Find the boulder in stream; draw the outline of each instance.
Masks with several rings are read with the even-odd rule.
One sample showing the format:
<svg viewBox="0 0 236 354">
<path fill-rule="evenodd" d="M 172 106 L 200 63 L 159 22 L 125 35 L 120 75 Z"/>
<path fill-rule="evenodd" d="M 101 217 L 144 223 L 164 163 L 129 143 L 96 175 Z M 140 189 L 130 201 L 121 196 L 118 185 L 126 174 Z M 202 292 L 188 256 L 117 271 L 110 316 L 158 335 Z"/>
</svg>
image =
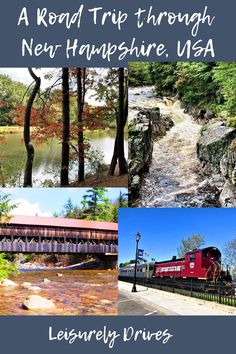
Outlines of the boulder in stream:
<svg viewBox="0 0 236 354">
<path fill-rule="evenodd" d="M 49 279 L 45 278 L 44 278 L 43 282 L 44 284 L 51 283 L 51 281 Z"/>
<path fill-rule="evenodd" d="M 42 310 L 46 309 L 50 309 L 55 308 L 55 306 L 54 302 L 43 297 L 38 295 L 30 295 L 24 300 L 22 304 L 22 308 L 28 310 L 37 310 L 42 309 Z"/>
<path fill-rule="evenodd" d="M 28 289 L 32 286 L 31 282 L 24 282 L 22 285 L 22 286 L 24 289 Z"/>
<path fill-rule="evenodd" d="M 0 284 L 1 286 L 10 287 L 14 286 L 18 286 L 18 284 L 13 281 L 12 281 L 8 279 L 3 279 Z"/>
<path fill-rule="evenodd" d="M 157 138 L 165 136 L 167 131 L 172 127 L 174 126 L 174 123 L 170 115 L 162 113 L 158 118 L 155 114 L 152 118 L 152 115 L 150 116 L 152 120 L 153 124 L 153 138 Z"/>
<path fill-rule="evenodd" d="M 101 304 L 108 305 L 112 304 L 112 301 L 105 299 L 104 299 L 100 301 Z"/>
<path fill-rule="evenodd" d="M 206 118 L 208 120 L 212 119 L 216 117 L 216 113 L 212 111 L 208 111 L 204 114 L 204 118 Z"/>
<path fill-rule="evenodd" d="M 236 187 L 233 185 L 228 181 L 224 184 L 224 185 L 219 198 L 220 203 L 222 207 L 227 208 L 235 208 L 236 206 Z"/>
<path fill-rule="evenodd" d="M 37 286 L 32 286 L 28 288 L 29 290 L 34 291 L 41 291 L 41 288 Z"/>
</svg>

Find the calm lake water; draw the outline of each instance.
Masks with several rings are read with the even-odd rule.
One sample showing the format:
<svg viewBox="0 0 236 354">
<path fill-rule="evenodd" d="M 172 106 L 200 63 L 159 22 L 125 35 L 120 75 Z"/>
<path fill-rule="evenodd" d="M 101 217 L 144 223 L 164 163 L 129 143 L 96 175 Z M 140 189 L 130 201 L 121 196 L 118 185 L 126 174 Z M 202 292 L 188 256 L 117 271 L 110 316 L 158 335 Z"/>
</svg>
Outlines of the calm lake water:
<svg viewBox="0 0 236 354">
<path fill-rule="evenodd" d="M 0 286 L 0 315 L 117 315 L 117 301 L 118 297 L 117 282 L 117 271 L 104 271 L 92 270 L 86 271 L 82 270 L 62 271 L 58 272 L 64 276 L 57 276 L 58 271 L 48 271 L 29 272 L 21 273 L 16 277 L 12 279 L 20 285 L 13 287 L 4 287 Z M 25 298 L 33 293 L 54 301 L 56 308 L 52 310 L 34 311 L 22 309 L 22 303 Z M 23 282 L 31 282 L 33 286 L 41 287 L 42 291 L 31 291 L 22 287 Z M 45 277 L 52 282 L 46 284 L 42 283 Z"/>
<path fill-rule="evenodd" d="M 22 132 L 20 131 L 14 134 L 4 134 L 4 143 L 0 142 L 0 161 L 6 186 L 22 186 L 22 181 L 24 170 L 26 155 L 25 147 L 22 138 Z M 40 187 L 46 179 L 54 181 L 59 177 L 60 173 L 61 145 L 57 139 L 51 139 L 46 143 L 36 145 L 34 141 L 35 153 L 33 171 L 33 183 L 35 187 Z M 109 164 L 112 157 L 115 138 L 115 130 L 110 130 L 108 131 L 90 132 L 85 135 L 93 149 L 100 150 L 104 155 L 104 163 Z M 70 175 L 70 180 L 72 181 L 76 180 L 77 172 L 77 166 L 71 166 Z M 127 133 L 126 135 L 125 146 L 126 156 L 127 158 L 128 150 Z M 87 164 L 85 168 L 85 173 L 90 173 L 90 166 Z"/>
</svg>

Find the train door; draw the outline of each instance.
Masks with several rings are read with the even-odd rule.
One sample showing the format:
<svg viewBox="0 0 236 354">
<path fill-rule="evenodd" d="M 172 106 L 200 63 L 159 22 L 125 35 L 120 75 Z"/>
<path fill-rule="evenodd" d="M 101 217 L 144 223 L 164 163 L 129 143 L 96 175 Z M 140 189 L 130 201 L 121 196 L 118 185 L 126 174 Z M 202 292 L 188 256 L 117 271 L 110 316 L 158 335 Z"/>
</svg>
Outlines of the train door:
<svg viewBox="0 0 236 354">
<path fill-rule="evenodd" d="M 147 277 L 148 279 L 152 278 L 154 275 L 154 264 L 149 264 L 148 262 Z"/>
<path fill-rule="evenodd" d="M 193 276 L 194 278 L 195 270 L 196 258 L 196 254 L 194 253 L 192 254 L 190 254 L 189 257 L 189 264 L 190 272 L 190 276 Z"/>
<path fill-rule="evenodd" d="M 196 275 L 196 261 L 197 257 L 196 256 L 196 252 L 192 252 L 185 255 L 185 270 L 184 268 L 182 275 L 183 273 L 184 277 L 190 278 L 194 278 Z"/>
</svg>

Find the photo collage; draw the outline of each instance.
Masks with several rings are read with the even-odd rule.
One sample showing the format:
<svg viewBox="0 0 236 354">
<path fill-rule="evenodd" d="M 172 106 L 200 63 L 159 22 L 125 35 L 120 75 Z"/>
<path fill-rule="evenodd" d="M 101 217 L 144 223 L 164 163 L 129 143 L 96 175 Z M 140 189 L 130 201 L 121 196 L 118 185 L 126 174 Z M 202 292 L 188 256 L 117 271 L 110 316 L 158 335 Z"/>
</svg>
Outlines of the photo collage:
<svg viewBox="0 0 236 354">
<path fill-rule="evenodd" d="M 167 316 L 174 315 L 236 316 L 236 62 L 130 62 L 127 68 L 0 68 L 0 315 L 37 316 Z"/>
</svg>

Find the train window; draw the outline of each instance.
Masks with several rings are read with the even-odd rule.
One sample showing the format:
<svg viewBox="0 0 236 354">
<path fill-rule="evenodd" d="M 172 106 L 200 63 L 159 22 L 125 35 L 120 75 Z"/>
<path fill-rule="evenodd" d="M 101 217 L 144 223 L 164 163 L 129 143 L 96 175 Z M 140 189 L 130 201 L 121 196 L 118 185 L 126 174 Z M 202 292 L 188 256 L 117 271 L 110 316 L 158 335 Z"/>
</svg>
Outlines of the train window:
<svg viewBox="0 0 236 354">
<path fill-rule="evenodd" d="M 191 254 L 189 258 L 190 263 L 195 262 L 196 256 L 195 254 Z"/>
</svg>

